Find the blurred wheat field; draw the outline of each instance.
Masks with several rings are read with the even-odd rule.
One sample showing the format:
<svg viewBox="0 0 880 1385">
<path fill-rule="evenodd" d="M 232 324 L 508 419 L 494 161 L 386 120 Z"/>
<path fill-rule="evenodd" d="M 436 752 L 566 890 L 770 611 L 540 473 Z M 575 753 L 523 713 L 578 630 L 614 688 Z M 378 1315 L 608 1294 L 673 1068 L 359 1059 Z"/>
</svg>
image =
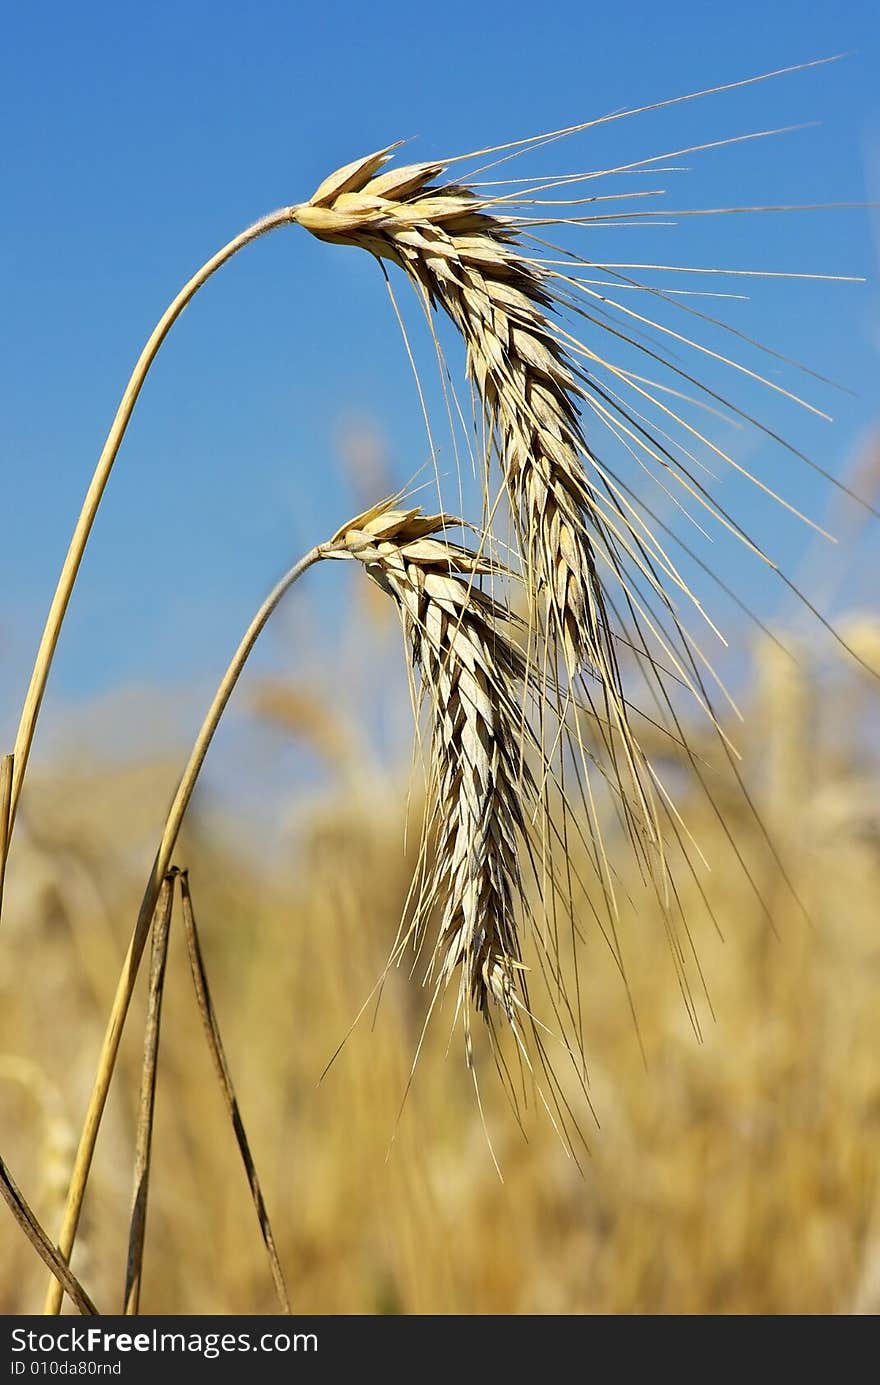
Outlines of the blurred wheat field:
<svg viewBox="0 0 880 1385">
<path fill-rule="evenodd" d="M 739 741 L 747 782 L 773 834 L 804 913 L 732 785 L 728 817 L 757 888 L 752 890 L 715 816 L 699 800 L 680 804 L 714 869 L 698 877 L 724 939 L 713 926 L 695 881 L 682 877 L 683 902 L 715 1014 L 696 996 L 702 1042 L 688 1020 L 658 910 L 636 880 L 624 879 L 633 901 L 622 908 L 621 936 L 645 1058 L 609 951 L 583 912 L 582 1008 L 594 1123 L 582 1100 L 578 1113 L 590 1150 L 580 1173 L 541 1110 L 527 1112 L 522 1136 L 480 1033 L 477 1062 L 488 1130 L 505 1180 L 497 1178 L 459 1044 L 448 1045 L 452 1005 L 432 1025 L 399 1124 L 397 1120 L 426 1007 L 418 977 L 396 970 L 319 1085 L 319 1077 L 381 973 L 412 877 L 403 839 L 408 766 L 356 778 L 340 738 L 291 691 L 287 728 L 322 742 L 334 769 L 327 788 L 296 801 L 289 857 L 271 871 L 232 848 L 209 814 L 194 814 L 177 860 L 188 867 L 218 1014 L 296 1311 L 330 1313 L 872 1313 L 880 1310 L 880 1019 L 876 1002 L 880 977 L 880 788 L 869 676 L 854 664 L 823 666 L 792 637 L 797 662 L 767 640 L 756 646 Z M 7 1158 L 45 1226 L 56 1225 L 115 976 L 175 765 L 149 762 L 35 777 L 9 883 L 0 966 L 0 1116 Z M 201 1036 L 178 918 L 174 922 L 166 991 L 142 1312 L 271 1313 L 276 1305 L 244 1177 Z M 123 1288 L 144 996 L 142 982 L 107 1111 L 73 1266 L 105 1311 L 116 1311 Z M 36 1311 L 46 1272 L 9 1217 L 0 1226 L 0 1310 Z M 850 621 L 847 633 L 867 662 L 877 661 L 880 629 L 867 617 Z M 284 735 L 285 695 L 278 687 L 256 704 Z"/>
</svg>

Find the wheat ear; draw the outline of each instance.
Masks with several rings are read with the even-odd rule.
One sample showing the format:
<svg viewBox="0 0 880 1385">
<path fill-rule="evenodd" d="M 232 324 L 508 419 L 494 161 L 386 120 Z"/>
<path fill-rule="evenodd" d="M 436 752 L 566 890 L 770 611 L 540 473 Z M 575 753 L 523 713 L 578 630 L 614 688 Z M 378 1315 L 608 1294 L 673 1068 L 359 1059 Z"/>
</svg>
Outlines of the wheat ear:
<svg viewBox="0 0 880 1385">
<path fill-rule="evenodd" d="M 440 912 L 439 931 L 431 967 L 438 988 L 459 975 L 459 1006 L 466 1014 L 469 1001 L 485 1017 L 494 1001 L 515 1026 L 515 1006 L 522 1001 L 522 966 L 517 924 L 525 906 L 519 848 L 527 833 L 523 807 L 535 782 L 521 755 L 525 662 L 522 652 L 505 630 L 512 618 L 506 606 L 476 585 L 479 578 L 498 573 L 497 563 L 442 536 L 447 529 L 462 523 L 445 515 L 427 515 L 417 508 L 398 508 L 393 501 L 380 504 L 348 523 L 325 549 L 328 555 L 362 562 L 368 576 L 393 599 L 399 612 L 419 692 L 429 705 L 429 850 L 423 848 L 412 932 L 420 944 L 433 911 Z"/>
<path fill-rule="evenodd" d="M 445 169 L 441 163 L 423 163 L 380 173 L 389 155 L 384 150 L 351 165 L 328 178 L 295 214 L 296 221 L 321 239 L 358 245 L 402 267 L 428 304 L 440 304 L 459 328 L 466 344 L 468 371 L 480 394 L 490 435 L 495 436 L 533 593 L 544 593 L 569 673 L 587 664 L 610 686 L 617 686 L 616 666 L 590 535 L 603 525 L 592 504 L 582 461 L 588 453 L 575 402 L 580 389 L 546 312 L 553 300 L 540 270 L 525 260 L 512 225 L 486 211 L 472 190 L 458 184 L 434 185 Z"/>
</svg>

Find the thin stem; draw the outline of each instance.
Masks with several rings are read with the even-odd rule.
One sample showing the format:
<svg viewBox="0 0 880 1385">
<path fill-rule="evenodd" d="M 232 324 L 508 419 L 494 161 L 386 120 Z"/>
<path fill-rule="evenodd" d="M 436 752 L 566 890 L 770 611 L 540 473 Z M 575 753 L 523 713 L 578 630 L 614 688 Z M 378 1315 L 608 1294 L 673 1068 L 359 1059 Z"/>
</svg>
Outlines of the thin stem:
<svg viewBox="0 0 880 1385">
<path fill-rule="evenodd" d="M 79 1143 L 58 1243 L 60 1254 L 69 1260 L 76 1233 L 98 1133 L 141 957 L 163 881 L 168 871 L 183 819 L 212 739 L 243 668 L 262 630 L 285 594 L 301 575 L 325 554 L 321 548 L 315 547 L 290 569 L 266 599 L 248 628 L 219 686 L 197 737 L 169 812 L 120 976 L 99 1059 L 98 1068 Z M 54 1279 L 47 1294 L 44 1312 L 57 1315 L 61 1309 L 62 1289 Z"/>
<path fill-rule="evenodd" d="M 135 1153 L 134 1184 L 124 1298 L 124 1315 L 137 1315 L 139 1310 L 146 1225 L 162 1004 L 169 935 L 174 894 L 174 871 L 164 879 L 153 925 L 148 1008 L 145 1028 L 141 1086 Z"/>
<path fill-rule="evenodd" d="M 22 711 L 14 748 L 15 759 L 10 802 L 9 831 L 11 835 L 36 725 L 54 653 L 83 555 L 101 499 L 145 378 L 168 332 L 182 311 L 208 279 L 239 250 L 270 231 L 292 222 L 297 208 L 284 207 L 266 216 L 239 234 L 209 259 L 183 287 L 158 322 L 139 358 L 125 390 L 87 492 L 50 607 Z"/>
<path fill-rule="evenodd" d="M 269 1217 L 234 1088 L 210 992 L 193 906 L 188 874 L 185 870 L 180 876 L 183 920 L 193 982 L 203 1027 L 244 1166 L 264 1243 L 267 1251 L 273 1283 L 283 1314 L 290 1315 L 292 1311 Z"/>
<path fill-rule="evenodd" d="M 11 753 L 0 758 L 0 915 L 2 915 L 2 907 L 8 844 L 11 827 L 10 821 L 14 757 Z"/>
<path fill-rule="evenodd" d="M 82 1315 L 97 1315 L 98 1310 L 49 1239 L 8 1170 L 4 1162 L 0 1157 L 0 1194 L 6 1202 L 16 1220 L 36 1250 L 69 1295 L 72 1301 Z"/>
</svg>

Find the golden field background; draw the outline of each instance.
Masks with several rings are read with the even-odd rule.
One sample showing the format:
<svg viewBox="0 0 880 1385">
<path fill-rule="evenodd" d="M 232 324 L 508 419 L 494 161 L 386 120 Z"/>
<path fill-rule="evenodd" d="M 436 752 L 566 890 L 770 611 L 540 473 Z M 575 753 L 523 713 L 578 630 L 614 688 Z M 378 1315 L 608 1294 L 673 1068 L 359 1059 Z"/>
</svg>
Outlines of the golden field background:
<svg viewBox="0 0 880 1385">
<path fill-rule="evenodd" d="M 872 1313 L 880 1311 L 880 826 L 876 684 L 856 663 L 789 630 L 793 659 L 764 637 L 754 646 L 739 743 L 745 777 L 810 918 L 801 911 L 735 788 L 716 766 L 717 800 L 756 881 L 752 890 L 707 803 L 683 788 L 680 805 L 714 868 L 698 876 L 725 938 L 717 936 L 688 872 L 679 873 L 683 901 L 715 1013 L 698 997 L 702 1042 L 690 1025 L 655 902 L 637 884 L 620 843 L 614 857 L 633 895 L 620 927 L 646 1060 L 607 948 L 586 919 L 580 978 L 594 1120 L 572 1081 L 562 1078 L 590 1148 L 580 1173 L 539 1107 L 526 1113 L 527 1140 L 519 1131 L 481 1035 L 476 1054 L 481 1094 L 503 1182 L 494 1169 L 449 1004 L 433 1023 L 399 1125 L 397 1119 L 425 1008 L 420 980 L 396 971 L 321 1083 L 318 1078 L 380 974 L 404 903 L 416 843 L 403 850 L 409 765 L 376 767 L 326 709 L 333 701 L 278 683 L 251 694 L 250 709 L 278 736 L 326 758 L 327 778 L 288 806 L 290 846 L 283 863 L 268 869 L 200 799 L 176 860 L 188 869 L 221 1028 L 296 1311 L 326 1313 Z M 179 762 L 171 757 L 85 770 L 77 763 L 34 772 L 12 850 L 0 947 L 0 1123 L 5 1161 L 45 1225 L 54 1232 L 122 954 Z M 166 988 L 142 1312 L 270 1313 L 276 1304 L 244 1176 L 201 1035 L 178 918 L 174 924 Z M 144 1002 L 141 987 L 105 1119 L 73 1267 L 103 1311 L 118 1311 L 122 1298 Z M 4 1208 L 0 1224 L 0 1307 L 4 1313 L 40 1311 L 46 1273 Z M 880 622 L 865 614 L 841 622 L 862 660 L 880 671 Z"/>
</svg>

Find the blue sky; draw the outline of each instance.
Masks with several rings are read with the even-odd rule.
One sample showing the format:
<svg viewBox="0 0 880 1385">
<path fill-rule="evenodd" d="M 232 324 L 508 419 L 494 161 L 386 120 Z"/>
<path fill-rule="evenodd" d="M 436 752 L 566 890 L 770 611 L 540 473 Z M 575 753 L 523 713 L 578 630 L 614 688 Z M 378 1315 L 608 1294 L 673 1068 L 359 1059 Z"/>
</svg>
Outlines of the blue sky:
<svg viewBox="0 0 880 1385">
<path fill-rule="evenodd" d="M 10 728 L 76 511 L 131 366 L 159 313 L 193 269 L 236 231 L 276 205 L 303 199 L 332 168 L 393 139 L 412 136 L 415 157 L 450 154 L 844 50 L 856 55 L 835 66 L 581 136 L 563 149 L 565 168 L 584 168 L 744 131 L 816 119 L 820 128 L 697 161 L 675 206 L 744 201 L 863 201 L 880 187 L 880 28 L 875 5 L 635 3 L 628 6 L 485 4 L 408 5 L 153 2 L 148 6 L 35 4 L 7 8 L 0 64 L 2 127 L 0 502 L 0 725 Z M 357 503 L 340 458 L 340 438 L 364 419 L 385 437 L 394 474 L 403 480 L 426 460 L 426 444 L 415 390 L 380 278 L 364 255 L 328 248 L 293 230 L 279 233 L 243 253 L 204 290 L 173 332 L 144 391 L 94 532 L 50 686 L 50 716 L 126 683 L 189 691 L 218 674 L 258 600 L 294 556 L 333 529 Z M 798 423 L 798 439 L 839 472 L 879 409 L 877 383 L 879 294 L 872 286 L 767 292 L 749 326 L 855 388 L 859 398 L 832 397 L 836 428 Z M 661 246 L 664 257 L 877 275 L 869 213 L 858 211 L 772 219 L 721 218 L 690 224 Z M 284 621 L 262 655 L 265 666 L 293 667 L 295 641 L 317 629 L 317 614 L 338 614 L 345 579 L 333 569 L 310 580 L 311 617 Z M 794 570 L 803 559 L 804 538 L 782 527 L 777 536 Z M 780 599 L 754 579 L 755 604 L 772 613 Z M 605 231 L 602 254 L 635 259 L 632 240 L 617 248 Z M 827 509 L 827 493 L 803 480 L 814 513 Z"/>
</svg>

